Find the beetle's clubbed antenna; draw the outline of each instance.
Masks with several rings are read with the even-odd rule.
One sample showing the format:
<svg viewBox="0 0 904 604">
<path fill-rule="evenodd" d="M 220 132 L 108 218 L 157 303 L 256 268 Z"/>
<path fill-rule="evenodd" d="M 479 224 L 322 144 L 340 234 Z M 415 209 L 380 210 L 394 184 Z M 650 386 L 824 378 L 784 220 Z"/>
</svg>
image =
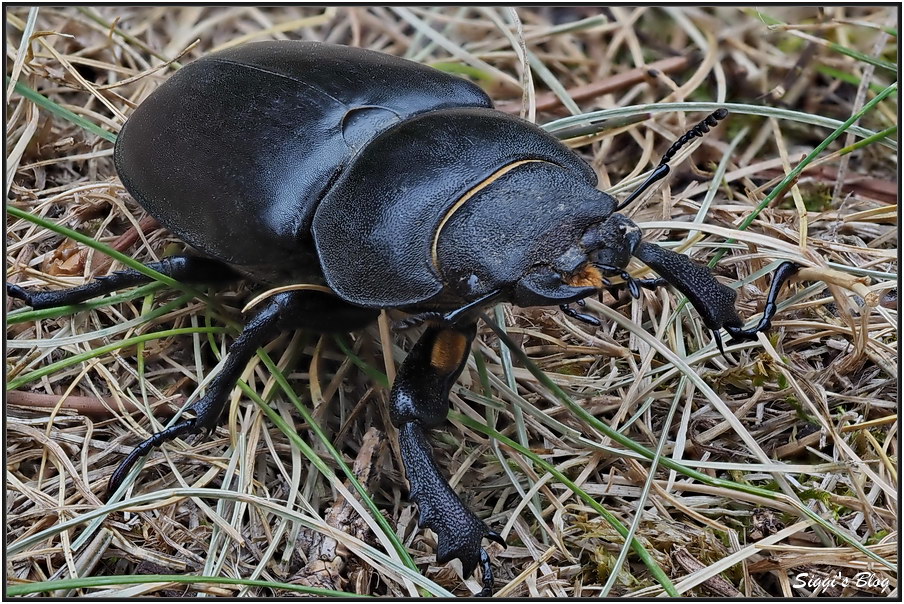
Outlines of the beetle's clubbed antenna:
<svg viewBox="0 0 904 604">
<path fill-rule="evenodd" d="M 615 211 L 617 212 L 628 206 L 652 185 L 666 176 L 670 170 L 668 163 L 683 146 L 694 138 L 701 137 L 728 115 L 728 110 L 721 108 L 708 116 L 679 138 L 667 151 L 658 165 L 649 176 L 638 188 L 616 207 Z"/>
</svg>

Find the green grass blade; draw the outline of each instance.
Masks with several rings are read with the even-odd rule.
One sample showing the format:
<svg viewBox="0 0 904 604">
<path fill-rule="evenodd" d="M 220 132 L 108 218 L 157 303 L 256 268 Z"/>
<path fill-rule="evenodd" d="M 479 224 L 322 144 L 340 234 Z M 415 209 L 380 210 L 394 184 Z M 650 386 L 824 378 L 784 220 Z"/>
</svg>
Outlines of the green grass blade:
<svg viewBox="0 0 904 604">
<path fill-rule="evenodd" d="M 888 71 L 893 74 L 897 75 L 897 66 L 894 64 L 875 57 L 870 56 L 850 48 L 846 47 L 834 42 L 828 42 L 828 47 L 834 51 L 860 61 Z"/>
<path fill-rule="evenodd" d="M 91 133 L 96 135 L 110 142 L 115 142 L 117 137 L 116 134 L 104 129 L 83 117 L 78 115 L 32 89 L 20 81 L 16 81 L 14 91 L 34 103 L 38 107 L 67 120 Z M 7 85 L 11 80 L 7 75 L 6 80 Z"/>
<path fill-rule="evenodd" d="M 23 385 L 65 368 L 114 351 L 144 342 L 152 340 L 195 333 L 225 333 L 225 328 L 196 327 L 198 328 L 182 328 L 158 331 L 129 338 L 68 357 L 10 381 L 6 386 L 6 390 L 13 390 Z"/>
<path fill-rule="evenodd" d="M 148 574 L 142 575 L 99 576 L 6 585 L 6 595 L 13 597 L 59 590 L 88 589 L 108 586 L 136 584 L 141 585 L 157 583 L 199 584 L 256 586 L 271 589 L 280 589 L 307 594 L 331 597 L 348 598 L 371 597 L 354 593 L 280 582 L 223 577 L 182 575 Z"/>
</svg>

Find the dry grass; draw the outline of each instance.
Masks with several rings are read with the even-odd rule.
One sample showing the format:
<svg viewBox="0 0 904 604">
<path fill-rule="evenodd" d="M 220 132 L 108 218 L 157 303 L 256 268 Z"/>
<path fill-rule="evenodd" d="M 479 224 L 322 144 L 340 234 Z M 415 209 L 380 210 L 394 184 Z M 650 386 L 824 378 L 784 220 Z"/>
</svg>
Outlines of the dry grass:
<svg viewBox="0 0 904 604">
<path fill-rule="evenodd" d="M 862 138 L 845 133 L 743 232 L 733 230 L 831 130 L 786 117 L 763 117 L 736 111 L 651 198 L 628 209 L 649 239 L 675 243 L 704 262 L 731 236 L 737 240 L 715 270 L 729 282 L 740 280 L 739 311 L 746 318 L 756 314 L 776 258 L 796 259 L 834 282 L 798 282 L 769 337 L 731 349 L 729 364 L 716 353 L 709 335 L 671 289 L 618 305 L 607 295 L 589 310 L 609 319 L 597 330 L 550 309 L 503 309 L 506 328 L 530 358 L 586 412 L 638 444 L 662 451 L 655 468 L 560 402 L 484 325 L 475 348 L 487 369 L 472 360 L 452 397 L 453 421 L 433 438 L 438 461 L 470 506 L 509 541 L 509 549 L 490 548 L 503 596 L 597 596 L 616 567 L 624 542 L 588 498 L 628 525 L 680 594 L 713 596 L 881 596 L 897 588 L 897 573 L 853 546 L 842 534 L 897 566 L 899 470 L 897 284 L 897 146 L 886 139 L 845 155 L 829 154 Z M 29 582 L 82 578 L 52 595 L 289 595 L 274 586 L 175 582 L 173 577 L 109 586 L 103 578 L 137 574 L 200 575 L 308 585 L 368 594 L 402 596 L 416 593 L 390 543 L 347 503 L 341 480 L 325 478 L 260 406 L 236 389 L 227 420 L 211 437 L 178 441 L 151 455 L 124 504 L 103 508 L 106 480 L 129 449 L 196 390 L 232 337 L 249 286 L 216 293 L 215 308 L 189 296 L 153 315 L 178 297 L 164 289 L 88 311 L 7 324 L 7 381 L 20 378 L 63 359 L 110 344 L 117 349 L 47 373 L 7 392 L 7 582 L 12 589 Z M 692 101 L 744 103 L 844 121 L 897 78 L 897 72 L 839 51 L 838 46 L 897 64 L 894 7 L 768 9 L 766 16 L 749 9 L 518 9 L 519 29 L 505 9 L 336 8 L 41 8 L 32 23 L 27 7 L 7 11 L 7 74 L 110 133 L 177 65 L 223 45 L 260 38 L 301 38 L 364 46 L 474 75 L 504 109 L 547 123 L 567 115 L 627 106 Z M 331 339 L 287 334 L 268 348 L 305 406 L 364 484 L 428 580 L 460 596 L 478 589 L 457 564 L 435 565 L 435 535 L 418 530 L 385 408 L 387 390 L 356 363 L 391 372 L 417 334 L 386 335 L 375 328 L 351 336 L 352 359 Z M 128 197 L 113 170 L 110 142 L 13 94 L 7 107 L 7 202 L 148 262 L 181 248 Z M 635 110 L 631 120 L 591 126 L 568 142 L 595 167 L 606 190 L 649 169 L 671 141 L 703 115 Z M 77 284 L 112 269 L 107 257 L 28 221 L 7 216 L 7 279 L 25 286 L 56 287 Z M 337 467 L 323 442 L 313 436 L 263 362 L 244 374 L 249 387 L 269 399 L 288 432 L 301 434 L 331 469 Z M 663 590 L 634 552 L 629 552 L 607 593 L 651 595 Z M 894 95 L 859 121 L 874 133 L 898 125 Z M 825 579 L 864 571 L 876 581 L 867 587 L 828 581 L 799 586 L 798 574 Z M 116 345 L 138 335 L 208 326 L 233 329 L 149 339 L 141 345 Z M 522 44 L 547 70 L 524 77 Z M 526 444 L 533 457 L 486 435 L 492 430 Z M 676 461 L 704 474 L 693 479 L 669 469 Z M 566 486 L 560 475 L 572 480 L 584 499 Z"/>
</svg>

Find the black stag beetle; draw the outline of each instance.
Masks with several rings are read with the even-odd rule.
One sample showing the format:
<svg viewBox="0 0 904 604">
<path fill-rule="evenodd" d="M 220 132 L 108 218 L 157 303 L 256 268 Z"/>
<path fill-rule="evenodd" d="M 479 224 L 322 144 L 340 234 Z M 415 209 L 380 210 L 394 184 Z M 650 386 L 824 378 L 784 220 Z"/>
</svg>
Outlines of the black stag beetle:
<svg viewBox="0 0 904 604">
<path fill-rule="evenodd" d="M 779 266 L 760 324 L 745 330 L 734 308 L 736 293 L 686 257 L 642 240 L 639 228 L 618 212 L 669 171 L 668 162 L 681 145 L 709 130 L 727 112 L 717 111 L 677 141 L 645 184 L 622 203 L 598 189 L 595 171 L 561 143 L 535 125 L 495 110 L 489 96 L 470 82 L 397 57 L 355 48 L 299 41 L 253 43 L 208 55 L 182 68 L 142 103 L 123 126 L 115 147 L 115 167 L 126 189 L 153 216 L 201 254 L 172 257 L 147 266 L 185 283 L 216 284 L 243 276 L 261 284 L 312 283 L 324 291 L 294 290 L 273 294 L 232 345 L 222 369 L 192 408 L 195 417 L 181 420 L 138 445 L 111 476 L 108 488 L 116 490 L 139 458 L 170 439 L 215 428 L 231 390 L 254 352 L 282 330 L 347 331 L 362 329 L 388 307 L 413 314 L 406 324 L 426 323 L 426 329 L 401 366 L 391 390 L 391 420 L 397 428 L 412 501 L 418 505 L 421 524 L 438 535 L 437 561 L 461 560 L 466 577 L 481 565 L 485 596 L 493 591 L 493 571 L 481 540 L 505 541 L 464 505 L 437 468 L 427 434 L 446 420 L 449 391 L 464 368 L 481 310 L 502 301 L 524 307 L 558 305 L 576 319 L 598 322 L 568 306 L 613 285 L 614 276 L 637 298 L 640 287 L 673 286 L 688 298 L 718 341 L 723 327 L 733 339 L 746 339 L 769 327 L 780 285 L 798 268 L 791 262 Z M 124 270 L 68 290 L 39 292 L 8 285 L 7 292 L 36 309 L 71 304 L 151 280 L 139 271 Z M 632 255 L 653 269 L 661 278 L 636 280 L 625 269 Z"/>
</svg>

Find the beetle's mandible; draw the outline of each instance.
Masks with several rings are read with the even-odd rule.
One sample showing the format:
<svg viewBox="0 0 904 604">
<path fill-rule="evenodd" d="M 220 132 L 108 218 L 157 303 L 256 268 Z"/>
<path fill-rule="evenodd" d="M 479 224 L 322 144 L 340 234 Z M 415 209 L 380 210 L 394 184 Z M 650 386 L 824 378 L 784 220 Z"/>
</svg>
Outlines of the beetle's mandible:
<svg viewBox="0 0 904 604">
<path fill-rule="evenodd" d="M 169 439 L 215 427 L 231 391 L 253 353 L 282 330 L 351 331 L 369 325 L 385 307 L 406 311 L 427 328 L 400 368 L 390 395 L 390 415 L 398 433 L 412 500 L 419 506 L 420 522 L 438 535 L 437 561 L 460 559 L 467 576 L 480 565 L 485 595 L 492 593 L 494 573 L 482 539 L 505 541 L 462 503 L 436 466 L 427 434 L 446 420 L 449 392 L 465 365 L 481 310 L 502 301 L 525 307 L 558 305 L 577 319 L 595 320 L 566 306 L 614 285 L 608 279 L 617 276 L 636 298 L 640 287 L 671 285 L 687 296 L 717 340 L 723 327 L 733 338 L 751 338 L 769 326 L 780 286 L 797 268 L 786 262 L 775 275 L 761 323 L 745 330 L 734 308 L 735 292 L 688 258 L 642 240 L 639 228 L 617 211 L 627 204 L 597 189 L 597 175 L 583 160 L 539 127 L 497 111 L 484 91 L 467 81 L 399 58 L 361 49 L 308 42 L 251 43 L 203 57 L 180 69 L 135 110 L 118 135 L 114 156 L 116 169 L 127 190 L 147 211 L 199 253 L 170 258 L 148 266 L 181 281 L 212 284 L 244 277 L 266 286 L 303 282 L 324 287 L 276 293 L 247 323 L 203 398 L 192 405 L 193 414 L 138 445 L 109 479 L 114 492 L 139 458 Z M 31 291 L 9 284 L 6 291 L 37 309 L 75 303 L 150 279 L 129 269 L 65 291 Z M 724 117 L 719 111 L 691 131 L 668 152 L 653 178 L 663 177 L 674 149 Z M 652 268 L 661 278 L 635 281 L 625 270 L 632 256 Z"/>
</svg>

